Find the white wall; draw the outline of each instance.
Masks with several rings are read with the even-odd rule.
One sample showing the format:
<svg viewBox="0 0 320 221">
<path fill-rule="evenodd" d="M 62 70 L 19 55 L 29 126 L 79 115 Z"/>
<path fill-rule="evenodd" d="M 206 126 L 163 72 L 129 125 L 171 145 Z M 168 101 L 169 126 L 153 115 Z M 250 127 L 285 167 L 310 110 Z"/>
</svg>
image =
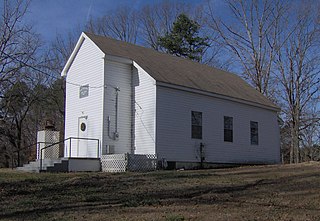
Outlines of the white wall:
<svg viewBox="0 0 320 221">
<path fill-rule="evenodd" d="M 155 154 L 155 139 L 156 141 L 155 133 L 155 129 L 156 121 L 155 123 L 156 103 L 156 81 L 137 64 L 133 63 L 135 67 L 133 71 L 133 83 L 135 104 L 135 130 L 134 128 L 135 134 L 135 154 Z"/>
<path fill-rule="evenodd" d="M 65 131 L 65 138 L 72 137 L 78 137 L 78 123 L 79 117 L 83 117 L 87 116 L 87 128 L 88 132 L 87 136 L 90 138 L 102 139 L 102 124 L 103 120 L 102 118 L 103 104 L 102 100 L 103 96 L 103 91 L 104 55 L 89 39 L 85 39 L 80 48 L 67 74 L 66 81 L 69 82 L 66 86 L 66 108 Z M 97 151 L 96 142 L 89 141 L 88 144 L 87 157 L 97 157 Z M 79 98 L 79 85 L 85 85 L 89 83 L 89 96 L 84 98 Z M 76 157 L 78 152 L 77 148 L 78 140 L 72 140 L 72 156 Z M 69 156 L 69 144 L 67 141 L 65 148 L 65 156 Z"/>
<path fill-rule="evenodd" d="M 105 77 L 104 81 L 106 86 L 104 94 L 104 100 L 103 131 L 103 148 L 102 152 L 103 154 L 107 153 L 106 145 L 111 145 L 114 147 L 114 151 L 110 153 L 131 153 L 132 149 L 132 141 L 131 137 L 132 119 L 131 117 L 132 113 L 132 85 L 131 81 L 132 75 L 131 64 L 109 60 L 105 60 Z M 115 140 L 113 138 L 116 130 L 115 126 L 116 120 L 116 92 L 115 88 L 119 87 L 118 96 L 118 130 L 119 138 Z M 110 119 L 110 130 L 108 133 L 108 116 Z"/>
<path fill-rule="evenodd" d="M 276 112 L 234 102 L 169 88 L 161 86 L 157 86 L 157 127 L 157 153 L 159 158 L 166 158 L 167 161 L 181 161 L 200 162 L 199 145 L 201 141 L 205 144 L 205 161 L 219 163 L 275 163 L 279 162 L 280 158 L 279 130 Z M 191 138 L 191 111 L 198 111 L 202 112 L 202 140 L 194 139 Z M 233 117 L 233 143 L 224 142 L 224 116 L 229 116 Z M 259 145 L 251 145 L 250 138 L 250 121 L 256 121 L 259 125 Z"/>
</svg>

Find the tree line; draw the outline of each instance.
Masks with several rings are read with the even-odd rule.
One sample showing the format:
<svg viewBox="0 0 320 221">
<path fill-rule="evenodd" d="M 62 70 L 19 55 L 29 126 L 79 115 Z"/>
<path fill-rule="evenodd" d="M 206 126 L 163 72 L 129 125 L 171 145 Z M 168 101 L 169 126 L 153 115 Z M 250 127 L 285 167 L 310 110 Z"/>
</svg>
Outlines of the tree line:
<svg viewBox="0 0 320 221">
<path fill-rule="evenodd" d="M 284 163 L 295 163 L 311 160 L 320 160 L 319 100 L 320 70 L 319 50 L 320 4 L 316 1 L 250 0 L 224 0 L 222 14 L 215 5 L 216 1 L 204 1 L 199 4 L 192 4 L 181 1 L 171 1 L 165 0 L 155 4 L 147 4 L 137 9 L 125 5 L 113 11 L 106 10 L 105 16 L 93 17 L 82 28 L 72 28 L 68 34 L 59 34 L 53 42 L 42 42 L 40 35 L 34 31 L 32 24 L 27 24 L 24 20 L 32 2 L 25 0 L 4 0 L 0 28 L 0 110 L 0 167 L 17 166 L 29 160 L 35 153 L 36 132 L 42 128 L 47 119 L 53 119 L 63 138 L 65 84 L 72 83 L 60 78 L 60 73 L 71 53 L 81 32 L 86 31 L 140 45 L 237 73 L 260 92 L 276 103 L 281 109 L 279 116 L 279 124 L 281 131 L 281 156 Z"/>
</svg>

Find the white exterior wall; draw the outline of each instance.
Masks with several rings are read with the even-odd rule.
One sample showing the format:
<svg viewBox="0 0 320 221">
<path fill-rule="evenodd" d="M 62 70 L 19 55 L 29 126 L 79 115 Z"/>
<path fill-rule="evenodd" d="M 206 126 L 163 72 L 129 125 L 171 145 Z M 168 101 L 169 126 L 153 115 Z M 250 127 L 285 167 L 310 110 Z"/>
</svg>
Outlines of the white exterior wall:
<svg viewBox="0 0 320 221">
<path fill-rule="evenodd" d="M 156 124 L 155 120 L 156 108 L 156 81 L 136 63 L 134 63 L 135 68 L 133 72 L 133 82 L 135 105 L 135 130 L 134 128 L 135 133 L 134 137 L 135 141 L 135 154 L 155 154 L 155 139 L 156 141 L 155 132 L 155 128 Z"/>
<path fill-rule="evenodd" d="M 102 139 L 103 93 L 104 55 L 96 45 L 92 43 L 90 39 L 85 39 L 80 48 L 67 73 L 66 81 L 71 83 L 66 84 L 66 107 L 65 130 L 65 138 L 74 137 L 79 137 L 79 118 L 83 117 L 87 117 L 87 137 L 101 140 Z M 83 152 L 87 156 L 80 156 L 83 157 L 97 157 L 97 142 L 88 141 L 87 143 L 88 149 Z M 72 140 L 71 157 L 79 157 L 79 140 Z M 85 85 L 89 84 L 89 97 L 79 98 L 79 91 L 80 87 L 76 85 Z M 65 146 L 65 156 L 69 157 L 69 150 L 70 144 L 68 141 Z"/>
<path fill-rule="evenodd" d="M 106 89 L 105 87 L 104 97 L 103 134 L 103 148 L 102 153 L 113 153 L 117 154 L 122 153 L 132 153 L 132 141 L 131 137 L 132 119 L 131 117 L 132 113 L 132 78 L 131 69 L 132 65 L 130 64 L 108 60 L 105 60 L 105 80 Z M 117 139 L 113 139 L 116 131 L 116 89 L 114 88 L 119 88 L 118 95 L 118 119 L 117 123 L 118 127 L 117 129 L 119 137 Z M 110 120 L 110 126 L 108 132 L 108 116 Z M 108 151 L 107 148 L 108 145 L 113 146 Z"/>
<path fill-rule="evenodd" d="M 165 87 L 157 86 L 157 134 L 157 154 L 159 158 L 164 158 L 168 161 L 200 162 L 200 157 L 199 146 L 201 141 L 205 145 L 204 150 L 205 162 L 224 163 L 278 163 L 280 159 L 279 129 L 277 119 L 277 113 L 273 111 L 225 100 Z M 202 140 L 191 138 L 191 111 L 197 111 L 202 112 Z M 228 116 L 233 117 L 233 143 L 224 142 L 224 116 Z M 254 121 L 258 122 L 259 145 L 251 145 L 250 138 L 250 121 Z"/>
</svg>

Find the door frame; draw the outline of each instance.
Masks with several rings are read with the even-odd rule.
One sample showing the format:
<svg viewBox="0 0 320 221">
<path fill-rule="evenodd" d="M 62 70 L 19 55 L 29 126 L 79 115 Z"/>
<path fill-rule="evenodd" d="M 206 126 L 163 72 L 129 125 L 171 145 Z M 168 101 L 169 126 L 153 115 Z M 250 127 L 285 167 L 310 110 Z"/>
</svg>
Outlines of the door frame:
<svg viewBox="0 0 320 221">
<path fill-rule="evenodd" d="M 78 138 L 80 138 L 80 121 L 81 119 L 85 119 L 86 121 L 86 123 L 88 119 L 88 115 L 84 116 L 82 116 L 78 117 L 78 127 L 77 125 L 78 129 Z M 79 151 L 80 141 L 82 140 L 78 139 L 77 144 L 77 157 L 79 157 Z M 87 122 L 86 125 L 86 130 L 88 130 L 88 124 Z"/>
</svg>

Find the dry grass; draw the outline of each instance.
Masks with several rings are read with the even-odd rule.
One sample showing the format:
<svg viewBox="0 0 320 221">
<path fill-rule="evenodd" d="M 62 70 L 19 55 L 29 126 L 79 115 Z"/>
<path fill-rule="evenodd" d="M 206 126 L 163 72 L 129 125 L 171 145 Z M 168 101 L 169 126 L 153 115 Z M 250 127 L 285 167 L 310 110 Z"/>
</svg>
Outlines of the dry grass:
<svg viewBox="0 0 320 221">
<path fill-rule="evenodd" d="M 0 220 L 163 220 L 168 221 L 191 220 L 310 220 L 320 220 L 320 162 L 295 165 L 275 166 L 258 166 L 213 170 L 183 171 L 160 171 L 149 173 L 133 173 L 117 174 L 95 173 L 32 174 L 8 170 L 0 170 Z"/>
</svg>

